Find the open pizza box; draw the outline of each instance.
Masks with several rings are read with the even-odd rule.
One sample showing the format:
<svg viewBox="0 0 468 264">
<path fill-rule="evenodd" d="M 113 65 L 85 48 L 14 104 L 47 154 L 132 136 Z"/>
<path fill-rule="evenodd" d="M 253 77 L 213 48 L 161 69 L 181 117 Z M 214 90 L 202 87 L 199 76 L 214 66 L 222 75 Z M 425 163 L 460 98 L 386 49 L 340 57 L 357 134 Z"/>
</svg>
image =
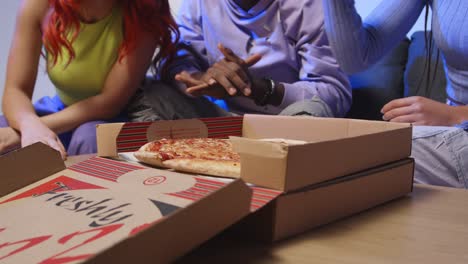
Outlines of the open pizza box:
<svg viewBox="0 0 468 264">
<path fill-rule="evenodd" d="M 241 179 L 250 184 L 283 192 L 274 202 L 246 218 L 242 226 L 252 226 L 257 239 L 274 241 L 361 211 L 402 196 L 412 191 L 412 186 L 414 163 L 409 157 L 411 150 L 411 125 L 374 121 L 328 118 L 246 115 L 242 117 L 232 117 L 134 123 L 120 123 L 99 125 L 97 129 L 98 141 L 98 156 L 126 160 L 133 163 L 132 152 L 149 141 L 164 138 L 194 138 L 199 137 L 222 138 L 230 138 L 236 151 L 241 155 Z M 265 138 L 298 140 L 307 142 L 306 144 L 292 145 L 259 140 Z"/>
<path fill-rule="evenodd" d="M 250 188 L 240 179 L 228 180 L 182 174 L 165 170 L 160 170 L 99 157 L 94 157 L 66 168 L 58 152 L 40 143 L 33 145 L 0 157 L 0 263 L 166 263 L 176 259 L 267 203 L 279 194 L 268 189 Z M 257 203 L 252 204 L 252 192 L 258 196 Z"/>
</svg>

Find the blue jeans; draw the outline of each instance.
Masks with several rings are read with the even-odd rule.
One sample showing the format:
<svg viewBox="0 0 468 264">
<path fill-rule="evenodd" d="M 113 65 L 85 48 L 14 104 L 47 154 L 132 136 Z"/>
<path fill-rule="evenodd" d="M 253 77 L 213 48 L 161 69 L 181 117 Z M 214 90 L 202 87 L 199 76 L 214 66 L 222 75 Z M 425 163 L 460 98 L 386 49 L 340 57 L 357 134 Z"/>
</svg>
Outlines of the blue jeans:
<svg viewBox="0 0 468 264">
<path fill-rule="evenodd" d="M 416 162 L 415 173 L 415 182 L 420 183 L 462 188 L 468 188 L 468 131 L 461 128 L 449 127 L 413 126 L 413 133 L 412 155 Z"/>
<path fill-rule="evenodd" d="M 96 125 L 105 123 L 116 122 L 123 122 L 127 121 L 127 117 L 120 116 L 111 120 L 101 121 L 93 121 L 87 122 L 79 126 L 74 130 L 58 135 L 62 143 L 67 151 L 68 155 L 75 155 L 97 153 L 96 132 Z M 58 112 L 66 108 L 58 96 L 50 97 L 47 96 L 40 99 L 34 104 L 34 108 L 38 116 L 44 116 Z M 7 120 L 2 116 L 0 116 L 0 127 L 9 127 Z"/>
</svg>

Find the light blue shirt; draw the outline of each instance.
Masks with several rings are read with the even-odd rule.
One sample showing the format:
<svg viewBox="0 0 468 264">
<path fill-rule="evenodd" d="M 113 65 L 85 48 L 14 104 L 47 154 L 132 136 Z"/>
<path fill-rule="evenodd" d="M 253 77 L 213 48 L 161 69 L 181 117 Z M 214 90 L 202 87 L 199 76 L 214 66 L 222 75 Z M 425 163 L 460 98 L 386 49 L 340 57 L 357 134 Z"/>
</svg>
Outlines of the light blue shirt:
<svg viewBox="0 0 468 264">
<path fill-rule="evenodd" d="M 363 70 L 375 62 L 399 43 L 415 23 L 425 6 L 426 0 L 383 0 L 379 6 L 367 17 L 363 23 L 354 6 L 354 0 L 323 0 L 327 33 L 338 60 L 345 71 L 351 73 Z M 468 0 L 430 0 L 430 4 L 432 8 L 433 16 L 432 30 L 435 43 L 441 51 L 447 76 L 447 95 L 452 99 L 447 101 L 449 105 L 468 105 Z M 465 121 L 464 128 L 468 127 Z"/>
<path fill-rule="evenodd" d="M 255 113 L 276 114 L 292 103 L 317 96 L 327 104 L 336 116 L 344 116 L 349 109 L 351 102 L 351 88 L 346 74 L 340 69 L 336 60 L 333 55 L 324 30 L 324 20 L 321 0 L 261 0 L 252 8 L 248 11 L 244 11 L 231 0 L 184 0 L 177 18 L 181 34 L 181 42 L 186 44 L 192 49 L 189 53 L 185 50 L 179 50 L 178 55 L 170 70 L 173 75 L 183 70 L 199 70 L 204 71 L 209 66 L 223 58 L 217 47 L 218 43 L 222 43 L 244 59 L 253 54 L 259 53 L 263 55 L 262 60 L 250 68 L 252 74 L 258 78 L 265 77 L 271 78 L 285 86 L 285 95 L 282 102 L 278 107 L 270 106 L 261 107 L 254 104 L 253 100 L 239 96 L 226 99 L 231 111 L 239 113 Z"/>
</svg>

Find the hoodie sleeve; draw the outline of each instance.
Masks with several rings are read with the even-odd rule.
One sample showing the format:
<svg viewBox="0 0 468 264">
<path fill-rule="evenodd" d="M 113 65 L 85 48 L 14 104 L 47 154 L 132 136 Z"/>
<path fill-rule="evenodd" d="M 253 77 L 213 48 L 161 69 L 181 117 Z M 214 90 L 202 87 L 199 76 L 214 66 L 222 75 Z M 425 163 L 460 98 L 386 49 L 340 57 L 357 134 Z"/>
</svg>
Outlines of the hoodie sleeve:
<svg viewBox="0 0 468 264">
<path fill-rule="evenodd" d="M 400 42 L 404 39 L 407 34 L 417 20 L 426 3 L 426 0 L 383 0 L 363 22 L 356 10 L 354 0 L 322 0 L 324 9 L 326 31 L 332 48 L 337 59 L 344 71 L 350 74 L 364 70 L 376 62 Z"/>
<path fill-rule="evenodd" d="M 324 29 L 324 21 L 322 4 L 320 0 L 304 0 L 294 1 L 280 0 L 280 13 L 283 27 L 286 34 L 291 42 L 295 43 L 297 55 L 300 63 L 299 72 L 299 81 L 292 83 L 284 83 L 285 89 L 285 94 L 281 107 L 283 108 L 293 103 L 316 97 L 320 98 L 323 101 L 329 106 L 335 116 L 340 117 L 344 116 L 350 108 L 352 100 L 350 84 L 347 76 L 340 68 L 333 54 Z"/>
</svg>

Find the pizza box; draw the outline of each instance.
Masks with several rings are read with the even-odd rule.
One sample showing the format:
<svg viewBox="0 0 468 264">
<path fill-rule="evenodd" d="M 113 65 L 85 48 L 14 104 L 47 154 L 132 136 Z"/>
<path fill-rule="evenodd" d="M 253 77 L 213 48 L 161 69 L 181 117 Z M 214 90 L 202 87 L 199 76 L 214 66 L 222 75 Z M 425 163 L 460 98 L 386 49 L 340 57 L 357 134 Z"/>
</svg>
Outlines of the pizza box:
<svg viewBox="0 0 468 264">
<path fill-rule="evenodd" d="M 137 123 L 121 123 L 98 125 L 98 156 L 129 160 L 129 155 L 148 141 L 163 138 L 188 138 L 193 137 L 230 138 L 241 157 L 241 178 L 250 184 L 266 187 L 282 193 L 274 202 L 253 213 L 243 221 L 241 229 L 248 230 L 262 240 L 276 241 L 309 229 L 370 208 L 405 195 L 412 191 L 413 171 L 414 165 L 412 160 L 408 158 L 411 150 L 411 126 L 407 124 L 397 124 L 385 122 L 342 119 L 246 115 L 241 117 L 199 119 Z M 277 143 L 258 141 L 262 138 L 284 138 L 308 141 L 307 145 L 285 146 Z"/>
<path fill-rule="evenodd" d="M 407 158 L 402 160 L 327 181 L 283 194 L 261 209 L 253 213 L 231 228 L 229 233 L 241 238 L 253 239 L 265 242 L 272 242 L 283 239 L 352 215 L 404 196 L 412 192 L 414 164 L 413 159 Z"/>
<path fill-rule="evenodd" d="M 408 124 L 348 119 L 257 115 L 245 115 L 240 117 L 213 118 L 135 123 L 120 123 L 97 125 L 98 156 L 117 158 L 119 153 L 136 151 L 147 142 L 163 138 L 188 138 L 192 137 L 231 138 L 235 149 L 241 156 L 241 178 L 250 183 L 260 186 L 287 192 L 388 163 L 410 157 L 412 126 Z M 263 138 L 282 138 L 306 141 L 308 144 L 288 146 L 277 142 L 259 141 Z"/>
<path fill-rule="evenodd" d="M 259 188 L 250 189 L 241 179 L 231 179 L 225 182 L 221 179 L 182 174 L 165 170 L 160 170 L 98 157 L 94 157 L 66 168 L 58 152 L 40 143 L 33 145 L 0 157 L 0 263 L 164 263 L 172 261 L 194 248 L 265 204 L 276 196 L 266 199 L 270 190 L 266 190 L 266 194 Z M 252 204 L 252 191 L 262 196 L 263 201 Z"/>
</svg>

